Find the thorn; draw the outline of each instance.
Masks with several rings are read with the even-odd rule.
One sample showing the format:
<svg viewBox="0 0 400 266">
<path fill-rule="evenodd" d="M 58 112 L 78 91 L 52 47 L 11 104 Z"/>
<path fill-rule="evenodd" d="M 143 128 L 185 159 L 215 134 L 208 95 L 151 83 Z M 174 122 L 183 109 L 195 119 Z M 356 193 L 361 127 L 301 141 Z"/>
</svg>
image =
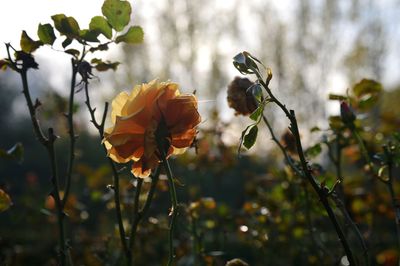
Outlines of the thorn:
<svg viewBox="0 0 400 266">
<path fill-rule="evenodd" d="M 36 98 L 34 106 L 34 109 L 36 109 L 43 104 Z"/>
</svg>

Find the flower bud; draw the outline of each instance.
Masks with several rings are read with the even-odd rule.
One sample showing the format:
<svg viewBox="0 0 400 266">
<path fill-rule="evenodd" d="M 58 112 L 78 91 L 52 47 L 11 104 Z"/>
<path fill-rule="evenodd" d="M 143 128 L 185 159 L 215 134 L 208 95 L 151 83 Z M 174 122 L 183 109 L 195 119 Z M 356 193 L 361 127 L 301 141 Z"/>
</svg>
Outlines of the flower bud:
<svg viewBox="0 0 400 266">
<path fill-rule="evenodd" d="M 342 121 L 346 124 L 352 124 L 356 118 L 356 117 L 352 108 L 344 101 L 342 101 L 340 107 L 340 113 Z"/>
</svg>

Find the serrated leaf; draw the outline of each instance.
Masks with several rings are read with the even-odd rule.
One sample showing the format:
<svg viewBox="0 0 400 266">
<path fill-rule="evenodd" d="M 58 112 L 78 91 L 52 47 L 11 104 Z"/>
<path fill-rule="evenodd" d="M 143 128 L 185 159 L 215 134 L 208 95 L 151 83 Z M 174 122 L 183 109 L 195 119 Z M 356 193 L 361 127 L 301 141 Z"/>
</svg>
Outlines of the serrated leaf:
<svg viewBox="0 0 400 266">
<path fill-rule="evenodd" d="M 102 11 L 103 15 L 107 18 L 108 22 L 115 30 L 119 32 L 123 30 L 125 26 L 127 26 L 130 20 L 131 10 L 131 6 L 129 2 L 128 1 L 114 0 L 105 0 L 102 7 Z"/>
<path fill-rule="evenodd" d="M 6 211 L 12 204 L 11 198 L 10 197 L 6 192 L 1 189 L 0 190 L 0 213 Z"/>
<path fill-rule="evenodd" d="M 79 58 L 80 52 L 78 50 L 74 49 L 68 49 L 64 51 L 66 53 L 72 55 L 77 58 L 78 56 Z"/>
<path fill-rule="evenodd" d="M 28 36 L 26 32 L 27 31 L 22 31 L 20 43 L 21 48 L 24 52 L 29 54 L 33 52 L 43 44 L 41 41 L 35 41 Z"/>
<path fill-rule="evenodd" d="M 10 159 L 15 160 L 20 163 L 22 163 L 24 154 L 24 149 L 22 144 L 20 143 L 16 143 L 15 145 L 8 150 L 6 150 L 0 149 L 0 157 L 7 159 Z"/>
<path fill-rule="evenodd" d="M 90 24 L 89 23 L 89 28 L 91 31 L 95 31 L 99 33 L 104 35 L 106 38 L 111 39 L 112 37 L 112 29 L 110 25 L 106 19 L 104 17 L 100 16 L 96 16 L 92 18 Z"/>
<path fill-rule="evenodd" d="M 318 143 L 311 147 L 306 150 L 305 153 L 307 157 L 311 157 L 312 158 L 317 156 L 322 152 L 322 148 L 320 144 Z"/>
<path fill-rule="evenodd" d="M 40 40 L 45 44 L 53 45 L 53 44 L 56 39 L 53 28 L 50 24 L 39 24 L 37 33 Z"/>
<path fill-rule="evenodd" d="M 264 106 L 262 105 L 261 105 L 249 116 L 252 120 L 257 121 L 259 120 L 260 116 L 262 116 L 264 110 Z"/>
<path fill-rule="evenodd" d="M 247 134 L 245 134 L 243 141 L 243 146 L 249 149 L 254 145 L 257 138 L 258 131 L 258 127 L 257 125 L 253 125 L 248 131 Z"/>
<path fill-rule="evenodd" d="M 79 31 L 79 35 L 84 41 L 89 42 L 99 42 L 98 38 L 97 38 L 99 34 L 98 32 L 86 29 Z"/>
<path fill-rule="evenodd" d="M 129 28 L 129 29 L 125 34 L 121 35 L 116 38 L 116 43 L 123 42 L 131 44 L 137 44 L 143 42 L 144 37 L 144 33 L 142 28 L 139 26 L 133 26 Z"/>
</svg>

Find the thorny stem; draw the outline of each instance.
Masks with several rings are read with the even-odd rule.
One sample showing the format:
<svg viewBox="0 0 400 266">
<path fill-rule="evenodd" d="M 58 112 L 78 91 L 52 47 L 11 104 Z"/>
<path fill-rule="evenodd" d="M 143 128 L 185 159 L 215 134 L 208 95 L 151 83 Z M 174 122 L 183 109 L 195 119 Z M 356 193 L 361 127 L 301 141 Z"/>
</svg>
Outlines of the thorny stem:
<svg viewBox="0 0 400 266">
<path fill-rule="evenodd" d="M 65 214 L 63 210 L 62 200 L 60 197 L 59 184 L 59 180 L 56 160 L 56 156 L 54 148 L 54 142 L 57 137 L 55 136 L 52 128 L 49 128 L 48 133 L 48 141 L 46 146 L 49 156 L 51 165 L 52 173 L 51 181 L 53 185 L 53 190 L 50 195 L 54 198 L 56 204 L 57 210 L 58 223 L 60 239 L 60 263 L 62 266 L 66 265 L 66 258 L 67 250 L 65 240 L 65 233 L 64 222 Z"/>
<path fill-rule="evenodd" d="M 334 193 L 332 193 L 331 196 L 337 207 L 339 209 L 346 220 L 346 223 L 352 228 L 358 239 L 361 244 L 363 250 L 365 262 L 365 265 L 369 266 L 370 264 L 370 260 L 369 255 L 368 248 L 364 240 L 364 238 L 358 228 L 356 224 L 352 219 L 344 204 L 340 198 Z"/>
<path fill-rule="evenodd" d="M 397 199 L 393 186 L 393 166 L 392 155 L 387 146 L 384 146 L 384 150 L 386 155 L 388 159 L 387 163 L 388 171 L 388 180 L 385 182 L 388 188 L 391 198 L 393 207 L 395 214 L 396 229 L 399 248 L 400 250 L 400 206 Z M 400 259 L 399 261 L 399 266 L 400 264 Z"/>
<path fill-rule="evenodd" d="M 143 178 L 138 178 L 136 188 L 133 206 L 133 214 L 131 217 L 131 223 L 130 221 L 131 227 L 129 239 L 129 255 L 127 259 L 128 262 L 127 265 L 130 266 L 132 265 L 132 255 L 134 239 L 136 234 L 137 226 L 140 219 L 138 216 L 139 216 L 139 202 L 141 190 L 143 182 Z"/>
<path fill-rule="evenodd" d="M 126 235 L 123 223 L 121 207 L 120 199 L 119 180 L 119 174 L 115 164 L 111 158 L 107 157 L 107 159 L 112 170 L 113 176 L 113 180 L 114 200 L 119 231 L 121 243 L 124 252 L 127 259 L 129 258 L 130 251 L 129 251 L 126 239 Z M 100 139 L 103 139 L 104 128 L 105 124 L 105 118 L 108 111 L 108 102 L 106 102 L 102 118 L 101 124 L 98 123 L 95 117 L 95 113 L 96 109 L 91 106 L 89 94 L 88 89 L 88 81 L 84 81 L 84 87 L 86 98 L 85 102 L 91 116 L 91 121 L 98 131 Z M 107 148 L 103 142 L 103 149 L 106 155 L 107 153 Z"/>
<path fill-rule="evenodd" d="M 293 161 L 291 157 L 288 154 L 285 148 L 279 141 L 276 137 L 274 133 L 273 129 L 267 118 L 263 114 L 263 120 L 266 125 L 268 128 L 272 139 L 276 144 L 284 155 L 286 161 L 292 169 L 297 175 L 301 177 L 303 175 L 299 169 L 295 166 Z"/>
<path fill-rule="evenodd" d="M 73 116 L 74 110 L 74 99 L 76 83 L 76 79 L 78 71 L 80 65 L 83 61 L 86 55 L 86 46 L 83 46 L 82 54 L 79 60 L 71 59 L 72 73 L 70 87 L 70 92 L 68 112 L 66 115 L 68 123 L 68 130 L 70 141 L 69 157 L 66 176 L 65 179 L 65 191 L 62 202 L 63 209 L 66 203 L 67 203 L 71 185 L 71 181 L 73 168 L 75 157 L 75 144 L 77 137 L 74 132 Z"/>
<path fill-rule="evenodd" d="M 295 138 L 296 145 L 298 156 L 299 156 L 304 175 L 313 188 L 317 194 L 327 213 L 331 221 L 340 240 L 348 260 L 350 266 L 356 265 L 353 255 L 348 242 L 340 226 L 331 206 L 330 206 L 328 198 L 328 194 L 324 190 L 324 188 L 320 187 L 317 182 L 313 176 L 309 167 L 303 151 L 302 144 L 300 139 L 300 135 L 294 110 L 288 110 L 284 104 L 283 104 L 273 95 L 266 82 L 264 82 L 260 74 L 254 69 L 252 69 L 258 78 L 259 82 L 263 86 L 270 98 L 272 102 L 276 103 L 281 109 L 289 119 L 291 125 L 290 129 Z"/>
<path fill-rule="evenodd" d="M 54 143 L 57 137 L 55 136 L 52 128 L 49 128 L 48 133 L 48 138 L 44 135 L 41 128 L 36 115 L 36 109 L 40 104 L 38 99 L 34 106 L 30 93 L 27 76 L 28 69 L 22 67 L 21 69 L 15 68 L 21 77 L 23 89 L 23 93 L 25 97 L 29 111 L 34 131 L 37 138 L 41 144 L 45 147 L 48 152 L 49 157 L 51 165 L 52 173 L 51 181 L 53 186 L 53 190 L 51 196 L 54 198 L 57 210 L 57 215 L 58 223 L 60 252 L 59 253 L 60 261 L 60 265 L 63 266 L 67 265 L 66 260 L 66 255 L 68 252 L 66 245 L 65 239 L 65 235 L 64 220 L 65 214 L 63 210 L 63 206 L 59 191 L 59 180 L 57 168 L 56 157 L 54 147 Z M 7 45 L 7 51 L 9 48 Z M 12 62 L 11 56 L 10 61 Z"/>
<path fill-rule="evenodd" d="M 328 254 L 330 253 L 326 252 L 325 248 L 317 239 L 314 233 L 314 226 L 311 215 L 311 203 L 308 190 L 305 183 L 303 183 L 303 187 L 305 199 L 306 206 L 305 211 L 305 218 L 306 218 L 309 229 L 311 241 L 312 241 L 314 246 L 318 248 L 323 254 L 324 255 L 328 253 Z M 319 252 L 317 252 L 317 255 L 320 262 L 324 261 Z"/>
<path fill-rule="evenodd" d="M 66 114 L 67 119 L 68 123 L 68 130 L 70 141 L 69 153 L 69 157 L 66 176 L 65 181 L 65 192 L 63 198 L 63 208 L 67 202 L 70 190 L 72 173 L 75 156 L 75 144 L 77 137 L 74 132 L 73 117 L 74 100 L 75 90 L 76 79 L 77 73 L 77 69 L 78 65 L 74 63 L 74 59 L 71 59 L 72 70 L 72 74 L 70 88 L 69 107 L 68 114 Z"/>
<path fill-rule="evenodd" d="M 169 256 L 167 265 L 169 266 L 172 265 L 173 259 L 175 257 L 174 253 L 173 242 L 173 238 L 176 219 L 178 212 L 178 204 L 175 186 L 174 181 L 169 163 L 165 153 L 162 149 L 159 149 L 161 154 L 161 159 L 168 178 L 168 182 L 171 201 L 172 206 L 171 208 L 170 217 L 171 215 L 171 220 L 169 230 Z"/>
<path fill-rule="evenodd" d="M 139 224 L 142 219 L 147 213 L 150 207 L 159 178 L 160 172 L 160 167 L 157 167 L 154 173 L 151 177 L 152 181 L 146 200 L 141 210 L 139 210 L 139 198 L 142 185 L 144 179 L 138 179 L 138 182 L 134 202 L 134 212 L 132 217 L 134 219 L 131 223 L 131 230 L 129 240 L 129 247 L 130 255 L 128 258 L 128 265 L 131 266 L 133 262 L 132 252 L 134 247 L 137 229 Z"/>
<path fill-rule="evenodd" d="M 337 193 L 330 193 L 331 197 L 335 203 L 336 206 L 341 212 L 346 221 L 346 224 L 351 227 L 358 239 L 361 244 L 364 253 L 365 265 L 370 265 L 370 262 L 368 249 L 363 237 L 356 224 L 352 219 L 344 204 L 345 198 L 342 184 L 338 182 L 335 191 Z M 335 148 L 336 156 L 333 155 L 332 146 L 327 141 L 326 143 L 328 147 L 328 154 L 330 159 L 334 165 L 336 170 L 336 176 L 337 180 L 341 181 L 343 179 L 342 174 L 342 167 L 341 160 L 342 156 L 341 135 L 338 133 L 336 133 L 336 143 Z"/>
</svg>

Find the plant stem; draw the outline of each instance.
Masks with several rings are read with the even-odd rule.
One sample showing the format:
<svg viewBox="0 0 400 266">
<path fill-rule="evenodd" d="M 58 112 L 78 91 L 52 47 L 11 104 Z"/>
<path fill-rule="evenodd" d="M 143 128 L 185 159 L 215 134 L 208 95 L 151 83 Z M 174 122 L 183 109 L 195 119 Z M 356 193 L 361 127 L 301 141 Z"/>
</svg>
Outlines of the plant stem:
<svg viewBox="0 0 400 266">
<path fill-rule="evenodd" d="M 127 265 L 130 266 L 132 265 L 132 259 L 133 246 L 136 233 L 138 224 L 140 219 L 139 216 L 139 202 L 141 190 L 143 182 L 143 178 L 138 178 L 137 183 L 134 200 L 133 210 L 133 214 L 131 218 L 131 223 L 130 221 L 131 227 L 129 239 L 129 246 L 128 251 L 129 249 L 129 255 L 127 259 Z"/>
<path fill-rule="evenodd" d="M 52 128 L 48 128 L 48 138 L 44 135 L 41 128 L 36 115 L 36 108 L 40 105 L 38 101 L 34 105 L 30 94 L 27 76 L 27 68 L 17 69 L 17 71 L 21 77 L 23 89 L 23 93 L 25 97 L 27 104 L 33 127 L 36 136 L 38 140 L 46 149 L 48 153 L 50 161 L 51 167 L 51 171 L 52 175 L 51 180 L 53 186 L 53 190 L 51 194 L 54 200 L 55 200 L 58 223 L 59 239 L 60 250 L 59 255 L 59 261 L 61 266 L 66 266 L 66 255 L 68 251 L 66 246 L 65 239 L 65 235 L 64 220 L 65 216 L 63 203 L 60 197 L 59 188 L 59 180 L 57 167 L 56 156 L 54 148 L 54 143 L 57 137 L 55 136 Z"/>
<path fill-rule="evenodd" d="M 169 231 L 169 256 L 167 265 L 169 266 L 172 265 L 173 259 L 175 255 L 174 254 L 173 241 L 173 237 L 174 231 L 178 208 L 178 204 L 175 186 L 174 181 L 172 174 L 172 172 L 167 158 L 166 157 L 165 152 L 160 149 L 159 148 L 161 155 L 161 159 L 168 178 L 168 182 L 171 201 L 172 206 L 170 214 L 171 218 L 170 226 Z"/>
<path fill-rule="evenodd" d="M 387 163 L 388 171 L 388 180 L 385 182 L 388 188 L 391 197 L 393 208 L 395 215 L 396 229 L 397 233 L 397 237 L 399 249 L 400 249 L 400 206 L 397 200 L 397 199 L 393 186 L 393 166 L 392 155 L 388 147 L 384 146 L 384 150 L 386 155 L 388 159 Z M 400 264 L 400 259 L 399 261 L 399 266 Z"/>
<path fill-rule="evenodd" d="M 328 196 L 324 190 L 318 185 L 316 181 L 312 175 L 305 157 L 302 146 L 296 118 L 294 110 L 290 110 L 290 114 L 291 128 L 293 135 L 294 133 L 298 153 L 303 170 L 307 179 L 317 194 L 327 213 L 334 227 L 343 247 L 347 257 L 350 266 L 356 265 L 350 246 L 336 217 L 329 203 Z"/>
<path fill-rule="evenodd" d="M 63 210 L 63 206 L 62 201 L 60 196 L 58 172 L 57 167 L 56 156 L 54 148 L 54 142 L 57 137 L 55 136 L 52 128 L 49 128 L 48 132 L 48 136 L 49 140 L 46 147 L 49 155 L 51 165 L 52 173 L 51 181 L 53 185 L 53 190 L 50 195 L 54 198 L 56 204 L 58 221 L 59 232 L 60 242 L 60 263 L 62 266 L 66 265 L 66 258 L 67 250 L 65 240 L 65 233 L 64 222 L 65 214 Z"/>
<path fill-rule="evenodd" d="M 341 212 L 346 221 L 347 225 L 350 226 L 357 237 L 362 247 L 365 261 L 365 265 L 370 266 L 370 261 L 368 249 L 364 239 L 355 222 L 354 222 L 345 206 L 345 196 L 342 184 L 341 182 L 337 184 L 335 191 L 337 194 L 333 193 L 332 192 L 331 196 L 336 206 Z M 336 155 L 334 156 L 332 152 L 332 148 L 328 141 L 327 143 L 328 149 L 328 154 L 330 159 L 335 167 L 337 180 L 341 181 L 343 179 L 342 174 L 342 167 L 341 160 L 342 156 L 341 135 L 336 131 L 336 141 L 335 149 Z"/>
<path fill-rule="evenodd" d="M 299 156 L 303 172 L 305 177 L 311 185 L 317 194 L 327 213 L 331 221 L 340 240 L 350 265 L 351 266 L 356 265 L 353 255 L 348 242 L 345 236 L 329 203 L 328 195 L 323 188 L 319 186 L 313 176 L 309 167 L 303 151 L 302 144 L 300 139 L 300 135 L 294 110 L 288 110 L 284 104 L 283 104 L 274 96 L 269 88 L 267 83 L 263 81 L 263 79 L 257 70 L 253 68 L 252 70 L 256 75 L 260 83 L 264 88 L 269 96 L 272 102 L 278 105 L 288 118 L 290 122 L 291 128 L 290 126 L 291 131 L 295 138 L 296 145 L 298 156 Z"/>
<path fill-rule="evenodd" d="M 69 157 L 66 176 L 65 181 L 65 190 L 64 195 L 62 201 L 64 207 L 67 202 L 70 190 L 72 173 L 75 156 L 75 144 L 77 137 L 74 132 L 73 118 L 74 98 L 75 92 L 76 78 L 78 70 L 78 65 L 74 61 L 74 59 L 71 59 L 72 70 L 72 74 L 70 87 L 69 106 L 68 114 L 66 115 L 68 123 L 68 130 L 70 141 L 69 153 Z"/>
<path fill-rule="evenodd" d="M 115 164 L 111 158 L 107 157 L 107 161 L 108 161 L 113 174 L 113 181 L 114 199 L 116 214 L 119 230 L 120 239 L 123 251 L 127 260 L 128 260 L 130 253 L 127 243 L 126 239 L 126 235 L 123 223 L 121 207 L 120 199 L 119 180 L 119 174 Z M 87 106 L 89 112 L 91 116 L 91 121 L 98 131 L 100 139 L 103 139 L 104 128 L 105 124 L 105 120 L 108 110 L 108 102 L 105 103 L 105 107 L 103 113 L 102 120 L 100 124 L 96 121 L 95 114 L 96 109 L 91 106 L 88 88 L 88 81 L 84 81 L 84 87 L 86 98 L 85 102 Z M 107 154 L 107 149 L 104 143 L 103 148 L 105 154 Z"/>
</svg>

